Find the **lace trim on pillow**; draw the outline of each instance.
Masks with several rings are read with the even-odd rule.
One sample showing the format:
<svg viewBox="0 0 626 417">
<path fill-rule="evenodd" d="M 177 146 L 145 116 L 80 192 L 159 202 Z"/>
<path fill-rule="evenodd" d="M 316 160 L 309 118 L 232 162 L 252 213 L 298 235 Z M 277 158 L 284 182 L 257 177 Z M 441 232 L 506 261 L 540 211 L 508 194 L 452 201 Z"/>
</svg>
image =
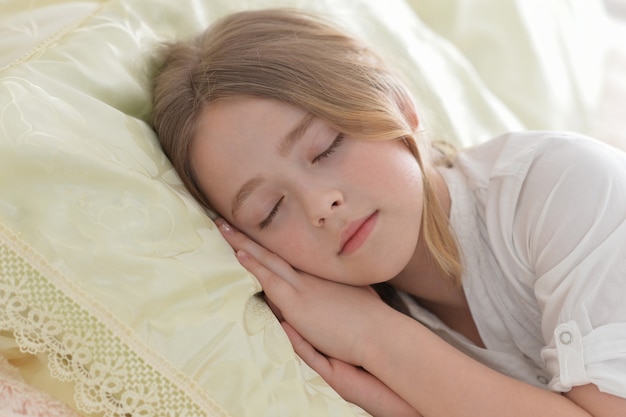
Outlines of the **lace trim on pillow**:
<svg viewBox="0 0 626 417">
<path fill-rule="evenodd" d="M 228 417 L 227 413 L 196 383 L 152 350 L 135 336 L 132 329 L 128 328 L 96 301 L 53 268 L 29 246 L 0 223 L 0 317 L 0 329 L 13 331 L 20 349 L 31 354 L 47 353 L 51 375 L 59 380 L 75 382 L 75 402 L 81 412 L 109 417 L 154 417 L 158 416 L 177 417 L 207 416 L 214 417 Z"/>
</svg>

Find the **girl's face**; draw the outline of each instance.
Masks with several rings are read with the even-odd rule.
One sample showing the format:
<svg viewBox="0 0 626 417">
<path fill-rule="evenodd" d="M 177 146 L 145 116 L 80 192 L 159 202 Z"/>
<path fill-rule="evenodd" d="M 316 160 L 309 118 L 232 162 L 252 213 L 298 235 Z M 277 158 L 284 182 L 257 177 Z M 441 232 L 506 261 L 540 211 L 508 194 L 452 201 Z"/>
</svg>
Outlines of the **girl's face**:
<svg viewBox="0 0 626 417">
<path fill-rule="evenodd" d="M 242 97 L 226 99 L 213 103 L 204 110 L 191 149 L 191 164 L 199 185 L 217 211 L 228 221 L 263 246 L 282 257 L 296 269 L 328 279 L 354 285 L 368 285 L 389 280 L 404 268 L 416 250 L 420 228 L 422 209 L 422 173 L 415 159 L 403 141 L 395 140 L 378 142 L 364 141 L 343 135 L 324 122 L 293 106 L 274 100 Z"/>
</svg>

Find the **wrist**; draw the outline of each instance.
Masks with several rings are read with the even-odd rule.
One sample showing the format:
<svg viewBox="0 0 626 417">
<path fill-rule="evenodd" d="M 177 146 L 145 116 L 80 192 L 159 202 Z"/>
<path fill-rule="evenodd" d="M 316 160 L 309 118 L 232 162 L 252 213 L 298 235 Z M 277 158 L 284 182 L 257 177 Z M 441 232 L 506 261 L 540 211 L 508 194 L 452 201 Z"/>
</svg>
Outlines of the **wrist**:
<svg viewBox="0 0 626 417">
<path fill-rule="evenodd" d="M 393 345 L 397 344 L 400 335 L 407 331 L 413 326 L 421 324 L 412 318 L 394 309 L 386 304 L 382 304 L 382 308 L 375 314 L 365 330 L 364 343 L 360 343 L 360 349 L 357 356 L 358 365 L 372 372 L 386 360 L 389 353 L 393 351 Z"/>
</svg>

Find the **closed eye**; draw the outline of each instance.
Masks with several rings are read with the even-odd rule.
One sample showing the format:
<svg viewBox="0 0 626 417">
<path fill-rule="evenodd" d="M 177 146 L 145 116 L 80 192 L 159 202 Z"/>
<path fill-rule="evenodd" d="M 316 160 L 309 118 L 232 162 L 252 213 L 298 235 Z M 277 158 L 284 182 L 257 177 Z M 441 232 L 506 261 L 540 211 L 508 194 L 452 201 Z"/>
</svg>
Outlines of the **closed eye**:
<svg viewBox="0 0 626 417">
<path fill-rule="evenodd" d="M 262 230 L 266 228 L 271 224 L 284 200 L 284 197 L 281 197 L 278 201 L 274 206 L 271 211 L 265 219 L 259 224 L 259 228 Z"/>
<path fill-rule="evenodd" d="M 325 150 L 314 158 L 312 162 L 314 164 L 326 158 L 336 151 L 336 149 L 340 146 L 344 139 L 344 135 L 343 133 L 339 133 L 334 140 L 326 150 Z"/>
</svg>

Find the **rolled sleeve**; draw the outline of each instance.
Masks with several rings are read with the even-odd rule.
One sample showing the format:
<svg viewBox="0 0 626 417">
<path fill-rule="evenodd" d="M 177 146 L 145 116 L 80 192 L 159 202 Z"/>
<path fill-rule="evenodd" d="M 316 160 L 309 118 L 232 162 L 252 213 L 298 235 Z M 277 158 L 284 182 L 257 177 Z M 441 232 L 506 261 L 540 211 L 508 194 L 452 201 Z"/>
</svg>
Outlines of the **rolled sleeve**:
<svg viewBox="0 0 626 417">
<path fill-rule="evenodd" d="M 541 313 L 544 346 L 541 356 L 551 377 L 550 389 L 565 392 L 578 385 L 595 384 L 601 391 L 626 398 L 626 260 L 626 159 L 624 155 L 588 140 L 576 139 L 562 142 L 538 158 L 528 174 L 528 184 L 542 183 L 527 190 L 524 200 L 527 204 L 534 198 L 546 202 L 534 215 L 527 234 L 529 254 L 536 278 L 534 289 Z"/>
<path fill-rule="evenodd" d="M 575 386 L 593 383 L 603 392 L 623 397 L 626 390 L 626 328 L 626 323 L 615 323 L 604 325 L 595 329 L 586 335 L 582 335 L 578 324 L 573 320 L 556 327 L 553 338 L 550 344 L 542 350 L 542 356 L 551 375 L 555 375 L 549 383 L 549 388 L 555 391 L 566 392 Z"/>
<path fill-rule="evenodd" d="M 464 152 L 455 163 L 464 174 L 476 200 L 477 226 L 470 225 L 462 236 L 468 272 L 463 282 L 474 317 L 489 350 L 511 353 L 529 360 L 523 373 L 506 363 L 497 362 L 494 368 L 532 384 L 545 381 L 552 390 L 565 392 L 576 386 L 594 384 L 603 392 L 626 398 L 626 235 L 626 154 L 590 138 L 565 132 L 509 133 L 487 144 Z M 462 224 L 456 217 L 455 230 Z"/>
</svg>

